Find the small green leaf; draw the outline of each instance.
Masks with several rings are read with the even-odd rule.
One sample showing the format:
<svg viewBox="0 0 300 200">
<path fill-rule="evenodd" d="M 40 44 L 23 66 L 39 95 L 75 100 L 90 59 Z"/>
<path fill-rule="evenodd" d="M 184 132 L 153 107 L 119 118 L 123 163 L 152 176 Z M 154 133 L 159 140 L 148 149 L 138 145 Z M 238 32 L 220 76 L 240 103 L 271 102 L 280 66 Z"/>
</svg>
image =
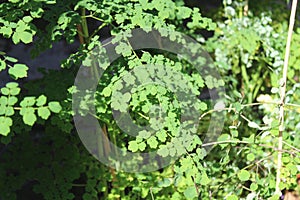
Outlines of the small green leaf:
<svg viewBox="0 0 300 200">
<path fill-rule="evenodd" d="M 13 123 L 11 118 L 7 117 L 2 117 L 4 116 L 0 117 L 0 134 L 6 136 L 10 133 L 10 125 L 11 127 Z"/>
<path fill-rule="evenodd" d="M 14 88 L 10 89 L 10 95 L 13 95 L 14 96 L 19 94 L 21 90 L 20 88 Z"/>
<path fill-rule="evenodd" d="M 31 16 L 34 18 L 40 18 L 42 15 L 44 11 L 42 8 L 35 8 L 34 12 L 33 10 L 31 11 L 30 12 Z"/>
<path fill-rule="evenodd" d="M 33 113 L 26 113 L 23 115 L 23 119 L 24 123 L 30 126 L 34 126 L 33 125 L 37 119 L 35 114 Z"/>
<path fill-rule="evenodd" d="M 5 114 L 6 106 L 1 104 L 0 105 L 0 115 L 4 115 Z"/>
<path fill-rule="evenodd" d="M 139 132 L 138 136 L 145 139 L 149 138 L 151 135 L 151 133 L 150 132 L 146 130 L 143 130 Z"/>
<path fill-rule="evenodd" d="M 92 66 L 92 59 L 89 57 L 87 57 L 87 58 L 83 60 L 82 65 L 86 67 L 88 67 Z"/>
<path fill-rule="evenodd" d="M 237 130 L 235 129 L 230 129 L 231 136 L 234 137 L 238 137 L 239 134 Z"/>
<path fill-rule="evenodd" d="M 247 160 L 251 162 L 254 160 L 255 160 L 255 155 L 252 153 L 251 153 L 247 155 Z"/>
<path fill-rule="evenodd" d="M 242 181 L 248 181 L 250 177 L 250 173 L 246 170 L 242 169 L 238 174 L 238 178 Z"/>
<path fill-rule="evenodd" d="M 205 77 L 205 83 L 209 89 L 215 88 L 214 87 L 214 81 L 212 76 L 209 75 Z"/>
<path fill-rule="evenodd" d="M 164 178 L 164 180 L 163 181 L 159 181 L 158 184 L 159 187 L 169 187 L 172 183 L 172 179 L 170 178 Z"/>
<path fill-rule="evenodd" d="M 60 102 L 52 101 L 54 102 L 49 102 L 48 105 L 50 110 L 55 113 L 59 113 L 60 112 L 62 108 L 59 103 Z"/>
<path fill-rule="evenodd" d="M 125 102 L 129 102 L 131 98 L 131 96 L 129 92 L 125 92 L 127 93 L 123 94 L 123 101 Z"/>
<path fill-rule="evenodd" d="M 206 185 L 210 183 L 211 181 L 208 177 L 206 173 L 202 173 L 201 178 L 201 182 L 200 180 L 201 184 L 202 185 Z"/>
<path fill-rule="evenodd" d="M 178 10 L 177 15 L 178 19 L 185 19 L 190 17 L 192 10 L 190 8 L 186 7 L 179 7 Z"/>
<path fill-rule="evenodd" d="M 155 149 L 156 148 L 157 148 L 158 143 L 156 137 L 155 136 L 151 136 L 147 141 L 147 143 L 150 147 L 151 148 Z"/>
<path fill-rule="evenodd" d="M 4 96 L 1 96 L 0 99 L 0 104 L 1 106 L 5 106 L 8 105 L 8 98 Z"/>
<path fill-rule="evenodd" d="M 18 88 L 19 84 L 15 82 L 10 82 L 6 84 L 6 87 L 11 89 L 16 88 Z"/>
<path fill-rule="evenodd" d="M 36 101 L 36 105 L 40 107 L 41 106 L 45 105 L 47 101 L 47 97 L 44 95 L 40 95 L 37 99 Z"/>
<path fill-rule="evenodd" d="M 290 164 L 286 164 L 288 165 L 286 166 L 288 170 L 289 168 L 289 170 L 292 175 L 296 175 L 298 171 L 297 168 L 297 166 L 291 163 L 288 163 Z"/>
<path fill-rule="evenodd" d="M 111 91 L 112 92 L 110 87 L 105 87 L 102 92 L 105 97 L 109 97 L 111 95 Z"/>
<path fill-rule="evenodd" d="M 42 119 L 47 120 L 51 114 L 50 110 L 46 107 L 39 107 L 38 110 L 38 117 L 39 115 Z"/>
<path fill-rule="evenodd" d="M 12 40 L 14 44 L 18 44 L 20 41 L 20 33 L 18 32 L 14 32 L 13 37 L 12 35 Z"/>
<path fill-rule="evenodd" d="M 26 97 L 20 102 L 20 106 L 23 107 L 29 107 L 34 105 L 35 103 L 35 97 Z"/>
<path fill-rule="evenodd" d="M 8 99 L 8 105 L 12 106 L 16 104 L 18 100 L 18 98 L 14 96 L 10 96 Z"/>
<path fill-rule="evenodd" d="M 10 82 L 6 84 L 6 89 L 7 87 L 10 91 L 9 90 L 10 95 L 13 95 L 14 96 L 19 94 L 20 92 L 20 88 L 18 87 L 18 83 L 14 82 Z"/>
<path fill-rule="evenodd" d="M 242 104 L 238 102 L 236 102 L 232 105 L 236 110 L 236 112 L 240 112 L 242 109 Z"/>
<path fill-rule="evenodd" d="M 9 56 L 5 56 L 5 60 L 9 61 L 10 62 L 15 63 L 19 61 L 15 58 Z"/>
<path fill-rule="evenodd" d="M 230 135 L 228 134 L 221 134 L 218 138 L 218 142 L 225 142 L 218 145 L 222 146 L 220 147 L 222 148 L 226 148 L 224 147 L 228 146 L 228 142 L 227 144 L 226 141 L 230 140 Z"/>
<path fill-rule="evenodd" d="M 117 54 L 122 54 L 124 57 L 129 56 L 130 56 L 132 52 L 131 53 L 131 48 L 128 44 L 121 42 L 115 49 Z"/>
<path fill-rule="evenodd" d="M 142 151 L 144 151 L 146 147 L 146 146 L 145 142 L 142 142 L 138 144 L 138 148 Z"/>
<path fill-rule="evenodd" d="M 199 106 L 200 110 L 204 111 L 207 110 L 207 104 L 203 102 L 201 102 Z"/>
<path fill-rule="evenodd" d="M 32 42 L 33 40 L 33 35 L 31 33 L 24 31 L 25 32 L 21 32 L 20 36 L 21 34 L 20 38 L 23 43 L 28 44 Z"/>
<path fill-rule="evenodd" d="M 20 0 L 7 0 L 12 3 L 16 3 L 20 2 Z"/>
<path fill-rule="evenodd" d="M 238 197 L 235 195 L 231 195 L 227 197 L 226 200 L 238 200 Z"/>
<path fill-rule="evenodd" d="M 150 110 L 150 106 L 152 105 L 148 103 L 142 106 L 142 112 L 144 113 L 148 113 Z"/>
<path fill-rule="evenodd" d="M 24 22 L 29 23 L 31 21 L 32 21 L 33 18 L 30 16 L 24 16 L 23 19 Z"/>
<path fill-rule="evenodd" d="M 3 36 L 7 37 L 11 37 L 11 35 L 13 32 L 11 28 L 12 27 L 2 27 L 0 28 L 0 32 Z"/>
<path fill-rule="evenodd" d="M 160 130 L 162 131 L 159 131 L 156 135 L 159 141 L 164 142 L 166 141 L 167 135 L 165 130 Z"/>
<path fill-rule="evenodd" d="M 119 24 L 123 23 L 125 18 L 122 16 L 124 15 L 118 14 L 115 15 L 116 23 Z"/>
<path fill-rule="evenodd" d="M 244 137 L 243 140 L 244 141 L 251 143 L 254 143 L 255 139 L 255 135 L 253 134 L 252 134 L 247 138 Z"/>
<path fill-rule="evenodd" d="M 4 60 L 0 60 L 0 71 L 7 69 L 6 68 L 6 64 Z"/>
<path fill-rule="evenodd" d="M 160 145 L 160 147 L 157 152 L 158 154 L 159 155 L 163 157 L 167 157 L 169 154 L 169 149 L 165 146 L 167 145 Z"/>
<path fill-rule="evenodd" d="M 136 79 L 135 76 L 134 76 L 130 74 L 126 74 L 128 75 L 124 76 L 124 81 L 129 85 L 134 85 Z"/>
<path fill-rule="evenodd" d="M 20 114 L 23 116 L 29 113 L 34 113 L 35 111 L 33 107 L 22 107 L 20 110 Z"/>
<path fill-rule="evenodd" d="M 9 106 L 7 108 L 6 106 L 5 113 L 6 116 L 10 116 L 14 115 L 14 111 L 13 107 Z"/>
<path fill-rule="evenodd" d="M 258 189 L 258 185 L 255 183 L 251 183 L 250 188 L 252 191 L 256 191 Z"/>
<path fill-rule="evenodd" d="M 139 147 L 137 141 L 130 141 L 129 144 L 128 149 L 133 152 L 136 152 L 137 151 Z"/>
<path fill-rule="evenodd" d="M 27 77 L 27 73 L 28 67 L 26 65 L 22 64 L 15 64 L 13 67 L 9 68 L 9 70 L 8 71 L 11 76 L 16 79 L 20 78 Z"/>
<path fill-rule="evenodd" d="M 188 199 L 193 199 L 197 197 L 198 195 L 195 187 L 193 186 L 191 186 L 187 188 L 184 192 L 184 196 Z"/>
<path fill-rule="evenodd" d="M 199 149 L 199 148 L 196 150 L 198 158 L 201 160 L 204 158 L 205 158 L 205 157 L 207 154 L 206 150 L 203 148 Z"/>
<path fill-rule="evenodd" d="M 175 153 L 182 150 L 183 149 L 175 148 L 169 148 L 169 154 L 172 158 L 173 157 L 177 154 Z"/>
<path fill-rule="evenodd" d="M 5 87 L 3 88 L 1 88 L 1 93 L 4 95 L 9 95 L 10 93 L 9 89 Z"/>
</svg>

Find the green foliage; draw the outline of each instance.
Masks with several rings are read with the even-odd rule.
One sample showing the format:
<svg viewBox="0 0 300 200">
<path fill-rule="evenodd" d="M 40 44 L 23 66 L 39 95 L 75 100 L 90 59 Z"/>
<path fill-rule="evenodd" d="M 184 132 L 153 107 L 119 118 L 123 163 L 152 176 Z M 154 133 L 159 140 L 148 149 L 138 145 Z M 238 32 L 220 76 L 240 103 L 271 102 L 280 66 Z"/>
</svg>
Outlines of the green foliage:
<svg viewBox="0 0 300 200">
<path fill-rule="evenodd" d="M 242 181 L 248 181 L 250 177 L 250 173 L 246 170 L 241 170 L 238 174 L 238 178 Z"/>
<path fill-rule="evenodd" d="M 28 199 L 166 199 L 279 199 L 275 194 L 275 174 L 277 161 L 278 109 L 280 78 L 287 26 L 284 21 L 287 13 L 284 7 L 274 7 L 268 12 L 257 12 L 263 10 L 262 2 L 250 1 L 248 13 L 244 12 L 246 1 L 237 0 L 233 1 L 226 0 L 215 15 L 193 6 L 187 7 L 182 0 L 125 0 L 109 1 L 87 0 L 64 0 L 60 1 L 46 0 L 11 0 L 0 4 L 0 34 L 14 43 L 32 44 L 34 48 L 32 55 L 36 55 L 51 47 L 54 42 L 65 40 L 72 44 L 79 36 L 81 44 L 77 51 L 64 60 L 60 71 L 43 71 L 44 78 L 23 84 L 31 68 L 0 51 L 0 73 L 7 74 L 19 82 L 8 82 L 0 90 L 0 131 L 2 146 L 0 152 L 0 199 L 18 199 L 30 192 Z M 72 118 L 76 114 L 88 117 L 91 106 L 95 106 L 95 117 L 103 128 L 107 130 L 108 138 L 122 149 L 142 153 L 155 151 L 164 158 L 177 156 L 178 160 L 163 169 L 149 173 L 127 173 L 106 167 L 88 154 L 76 133 Z M 294 33 L 288 75 L 284 140 L 282 176 L 281 189 L 294 187 L 296 175 L 300 166 L 299 153 L 299 83 L 300 33 L 298 28 Z M 205 47 L 212 57 L 224 80 L 219 80 L 209 73 L 200 75 L 193 64 L 177 55 L 164 51 L 152 49 L 134 50 L 128 39 L 132 28 L 140 28 L 146 32 L 157 29 L 162 36 L 178 42 L 185 42 L 174 30 L 191 35 Z M 104 30 L 114 37 L 111 42 L 115 51 L 121 57 L 108 66 L 108 59 L 100 57 L 98 63 L 104 71 L 94 94 L 90 91 L 78 101 L 80 106 L 77 111 L 72 111 L 72 95 L 83 91 L 74 86 L 74 78 L 81 63 L 94 75 L 100 70 L 93 61 L 92 50 L 100 44 Z M 224 86 L 226 90 L 226 108 L 213 107 L 210 101 L 197 99 L 192 106 L 200 117 L 199 128 L 181 122 L 182 112 L 189 104 L 178 99 L 174 91 L 187 91 L 190 95 L 198 97 L 207 89 L 215 89 Z M 112 108 L 121 113 L 129 111 L 132 122 L 141 127 L 148 125 L 149 129 L 139 131 L 135 137 L 129 135 L 114 121 Z M 214 141 L 206 143 L 205 137 L 212 113 L 219 117 L 226 116 L 225 126 L 220 135 L 211 135 Z M 101 143 L 97 143 L 99 150 L 107 154 L 114 149 L 108 149 Z M 212 30 L 213 36 L 205 39 L 200 33 Z M 153 79 L 157 84 L 146 84 L 141 87 L 133 87 Z M 167 70 L 153 69 L 150 66 L 163 66 Z M 190 46 L 193 53 L 199 51 L 196 47 Z M 202 58 L 193 58 L 200 64 Z M 213 147 L 210 152 L 205 147 Z M 105 48 L 99 48 L 100 54 Z M 150 67 L 144 69 L 142 65 Z"/>
<path fill-rule="evenodd" d="M 25 97 L 19 102 L 20 107 L 15 106 L 19 100 L 16 96 L 20 93 L 21 89 L 19 87 L 18 83 L 14 82 L 10 82 L 6 84 L 6 86 L 1 88 L 0 106 L 1 128 L 0 134 L 6 136 L 10 133 L 11 129 L 9 128 L 13 125 L 13 121 L 15 110 L 19 110 L 19 112 L 22 117 L 23 121 L 26 125 L 33 126 L 37 119 L 35 111 L 36 113 L 36 109 L 38 116 L 45 120 L 49 118 L 50 114 L 50 110 L 55 113 L 58 113 L 61 109 L 59 102 L 52 101 L 48 103 L 48 106 L 45 106 L 47 100 L 46 96 L 42 95 L 37 98 L 33 97 Z M 35 103 L 37 107 L 34 107 Z"/>
</svg>

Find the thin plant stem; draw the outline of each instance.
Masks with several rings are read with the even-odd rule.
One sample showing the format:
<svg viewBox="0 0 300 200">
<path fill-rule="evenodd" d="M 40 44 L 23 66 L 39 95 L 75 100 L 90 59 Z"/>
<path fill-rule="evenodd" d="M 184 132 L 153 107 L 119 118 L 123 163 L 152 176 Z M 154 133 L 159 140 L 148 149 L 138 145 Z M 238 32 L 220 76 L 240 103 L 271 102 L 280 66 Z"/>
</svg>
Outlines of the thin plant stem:
<svg viewBox="0 0 300 200">
<path fill-rule="evenodd" d="M 284 64 L 283 69 L 283 73 L 280 85 L 280 100 L 279 118 L 279 122 L 278 145 L 278 149 L 277 166 L 276 177 L 275 194 L 281 195 L 280 185 L 281 179 L 282 157 L 282 152 L 283 140 L 284 120 L 284 111 L 286 91 L 287 78 L 290 49 L 293 31 L 297 6 L 297 1 L 299 0 L 293 0 L 291 12 L 290 16 L 289 27 L 286 46 Z"/>
</svg>

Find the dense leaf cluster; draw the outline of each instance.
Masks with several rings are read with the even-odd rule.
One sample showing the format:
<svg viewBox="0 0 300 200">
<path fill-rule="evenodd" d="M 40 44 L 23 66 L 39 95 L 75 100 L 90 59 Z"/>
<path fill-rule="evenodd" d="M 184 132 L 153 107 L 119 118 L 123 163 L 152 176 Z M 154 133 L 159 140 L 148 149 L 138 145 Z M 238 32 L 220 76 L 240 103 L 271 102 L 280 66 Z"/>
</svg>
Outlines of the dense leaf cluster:
<svg viewBox="0 0 300 200">
<path fill-rule="evenodd" d="M 70 43 L 80 40 L 79 50 L 62 61 L 62 70 L 44 72 L 44 78 L 21 84 L 17 81 L 28 76 L 31 67 L 0 51 L 0 73 L 5 73 L 16 81 L 6 83 L 0 90 L 0 132 L 2 144 L 0 154 L 0 199 L 102 199 L 226 199 L 230 200 L 245 199 L 279 199 L 275 194 L 275 174 L 277 161 L 278 109 L 281 71 L 287 32 L 286 15 L 278 16 L 273 13 L 286 13 L 286 7 L 271 7 L 268 13 L 260 7 L 260 3 L 253 4 L 240 0 L 225 0 L 216 12 L 204 13 L 197 7 L 188 6 L 181 0 L 117 0 L 113 1 L 97 0 L 11 0 L 0 4 L 0 34 L 15 43 L 34 44 L 33 56 L 37 55 L 58 41 L 65 40 Z M 73 115 L 90 116 L 91 105 L 95 110 L 95 117 L 110 140 L 119 147 L 128 151 L 143 153 L 156 150 L 161 157 L 179 157 L 176 161 L 164 168 L 150 173 L 126 173 L 101 164 L 88 153 L 78 137 L 72 120 Z M 300 33 L 298 28 L 294 33 L 288 75 L 285 124 L 281 189 L 295 187 L 295 176 L 300 168 L 299 149 L 299 83 Z M 155 28 L 163 38 L 185 44 L 185 40 L 177 32 L 185 33 L 196 39 L 209 53 L 213 60 L 215 69 L 220 72 L 222 80 L 212 76 L 209 70 L 200 75 L 194 64 L 174 53 L 155 49 L 134 49 L 129 40 L 133 28 L 139 28 L 146 33 Z M 98 71 L 103 70 L 95 94 L 74 86 L 74 78 L 81 63 L 87 68 L 87 72 L 97 79 Z M 128 111 L 133 124 L 150 127 L 137 133 L 135 137 L 127 134 L 114 119 L 113 112 L 123 113 Z M 225 105 L 217 108 L 209 99 L 201 98 L 205 91 L 218 89 L 225 86 L 226 94 L 219 93 L 226 98 Z M 226 119 L 220 135 L 209 135 L 215 140 L 206 142 L 205 138 L 212 116 Z M 97 46 L 100 53 L 105 53 L 105 45 L 111 45 L 119 58 L 111 63 L 101 55 L 95 64 L 93 49 Z M 189 120 L 182 122 L 181 118 L 186 108 L 191 108 L 200 119 L 197 124 L 190 124 Z M 177 98 L 174 91 L 184 91 L 196 98 L 192 105 Z M 99 155 L 115 151 L 97 140 Z M 76 110 L 72 109 L 72 95 L 82 93 L 86 94 L 75 100 L 80 107 Z M 200 49 L 195 45 L 189 45 L 191 52 L 196 56 Z M 155 79 L 156 84 L 135 85 Z M 203 64 L 203 58 L 194 59 L 197 66 Z M 149 66 L 164 66 L 166 70 L 154 69 Z M 141 65 L 148 66 L 145 74 Z M 207 38 L 206 34 L 211 32 L 212 36 Z M 104 41 L 112 35 L 112 40 Z M 212 147 L 210 152 L 207 147 Z"/>
</svg>

